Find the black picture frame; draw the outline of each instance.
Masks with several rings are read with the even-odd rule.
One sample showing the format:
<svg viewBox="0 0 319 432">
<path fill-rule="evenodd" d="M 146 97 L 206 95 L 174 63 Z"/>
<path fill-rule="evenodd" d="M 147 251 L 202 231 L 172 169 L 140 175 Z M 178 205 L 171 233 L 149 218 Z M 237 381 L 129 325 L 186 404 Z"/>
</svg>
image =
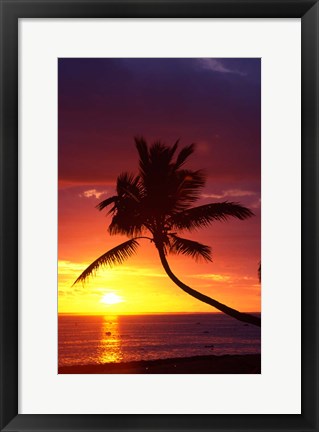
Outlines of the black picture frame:
<svg viewBox="0 0 319 432">
<path fill-rule="evenodd" d="M 1 281 L 1 395 L 1 431 L 171 431 L 284 431 L 319 431 L 318 356 L 318 222 L 318 113 L 319 17 L 318 0 L 188 0 L 154 1 L 60 0 L 37 1 L 23 0 L 0 0 L 1 14 L 1 157 L 1 239 L 0 243 Z M 71 415 L 28 415 L 18 414 L 18 267 L 19 258 L 18 237 L 18 19 L 23 18 L 105 18 L 111 18 L 262 18 L 301 18 L 302 34 L 302 216 L 302 374 L 302 413 L 298 415 L 254 415 Z M 289 207 L 282 210 L 289 212 Z"/>
</svg>

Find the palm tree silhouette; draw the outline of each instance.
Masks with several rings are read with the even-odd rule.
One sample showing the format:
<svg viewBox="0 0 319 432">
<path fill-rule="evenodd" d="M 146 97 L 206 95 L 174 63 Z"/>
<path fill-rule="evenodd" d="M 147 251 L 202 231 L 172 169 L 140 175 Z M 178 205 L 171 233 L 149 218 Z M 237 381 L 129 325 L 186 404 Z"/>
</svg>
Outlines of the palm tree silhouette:
<svg viewBox="0 0 319 432">
<path fill-rule="evenodd" d="M 120 264 L 135 253 L 139 245 L 138 239 L 149 239 L 157 249 L 163 268 L 172 281 L 185 292 L 199 300 L 210 305 L 234 318 L 261 327 L 261 321 L 259 317 L 237 311 L 197 291 L 181 282 L 172 271 L 167 260 L 168 253 L 187 255 L 195 259 L 203 259 L 211 262 L 211 248 L 206 245 L 178 236 L 177 231 L 192 231 L 209 225 L 215 221 L 226 221 L 230 216 L 242 220 L 254 215 L 251 211 L 237 203 L 228 202 L 214 203 L 195 207 L 191 206 L 200 196 L 200 192 L 205 183 L 205 176 L 202 170 L 195 171 L 183 168 L 185 163 L 194 150 L 194 144 L 184 147 L 176 154 L 178 141 L 171 147 L 167 146 L 161 142 L 156 142 L 149 147 L 144 138 L 134 138 L 139 157 L 139 175 L 125 172 L 118 176 L 116 190 L 117 194 L 99 203 L 97 207 L 100 211 L 110 206 L 109 214 L 113 215 L 108 230 L 110 235 L 122 234 L 131 238 L 105 253 L 93 262 L 77 279 L 73 285 L 79 282 L 85 282 L 89 276 L 93 276 L 100 267 Z"/>
</svg>

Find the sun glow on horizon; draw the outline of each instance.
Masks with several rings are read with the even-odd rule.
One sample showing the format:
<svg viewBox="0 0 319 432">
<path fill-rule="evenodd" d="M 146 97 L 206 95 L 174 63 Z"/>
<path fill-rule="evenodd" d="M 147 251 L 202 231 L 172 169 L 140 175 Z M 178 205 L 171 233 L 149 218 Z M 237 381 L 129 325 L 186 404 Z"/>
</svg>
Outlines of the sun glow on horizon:
<svg viewBox="0 0 319 432">
<path fill-rule="evenodd" d="M 104 303 L 108 305 L 112 305 L 124 302 L 124 299 L 113 292 L 112 292 L 104 295 L 100 301 L 102 303 Z"/>
<path fill-rule="evenodd" d="M 88 266 L 90 262 L 59 260 L 59 313 L 94 314 L 107 314 L 130 315 L 155 313 L 216 312 L 216 310 L 192 297 L 187 295 L 172 282 L 165 274 L 158 263 L 139 262 L 137 258 L 132 258 L 130 263 L 110 269 L 100 269 L 94 278 L 89 279 L 85 284 L 72 285 L 81 272 Z M 182 275 L 181 279 L 204 294 L 214 295 L 217 300 L 243 312 L 260 311 L 260 286 L 257 280 L 257 273 L 220 272 L 216 264 L 214 269 L 205 268 L 205 264 L 195 263 L 190 262 L 186 268 L 184 260 L 175 258 L 172 264 L 177 274 Z"/>
</svg>

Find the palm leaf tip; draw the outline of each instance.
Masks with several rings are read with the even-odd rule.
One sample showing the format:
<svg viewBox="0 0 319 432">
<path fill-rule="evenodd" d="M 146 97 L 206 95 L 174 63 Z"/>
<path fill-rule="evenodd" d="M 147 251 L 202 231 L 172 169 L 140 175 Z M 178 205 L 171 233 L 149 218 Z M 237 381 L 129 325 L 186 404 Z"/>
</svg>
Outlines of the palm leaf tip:
<svg viewBox="0 0 319 432">
<path fill-rule="evenodd" d="M 183 148 L 179 153 L 176 160 L 175 166 L 176 168 L 180 168 L 185 162 L 188 158 L 194 151 L 195 147 L 195 146 L 192 142 L 192 144 Z"/>
<path fill-rule="evenodd" d="M 230 211 L 230 216 L 233 216 L 241 220 L 244 220 L 255 215 L 250 209 L 239 204 L 240 203 L 225 202 L 225 204 L 228 204 L 233 207 L 234 214 L 233 215 Z"/>
<path fill-rule="evenodd" d="M 113 196 L 111 197 L 106 199 L 100 202 L 96 207 L 98 210 L 102 211 L 103 209 L 111 204 L 114 204 L 117 200 L 117 196 Z"/>
<path fill-rule="evenodd" d="M 135 239 L 131 239 L 115 247 L 99 257 L 85 269 L 79 277 L 75 281 L 72 286 L 80 282 L 85 283 L 89 277 L 94 275 L 99 268 L 108 266 L 109 267 L 113 267 L 114 265 L 121 264 L 127 259 L 136 253 L 139 243 Z"/>
<path fill-rule="evenodd" d="M 258 271 L 258 279 L 260 283 L 261 281 L 261 261 L 259 262 Z"/>
<path fill-rule="evenodd" d="M 196 260 L 205 259 L 203 260 L 212 262 L 211 253 L 211 248 L 198 242 L 183 238 L 175 235 L 171 235 L 170 253 L 180 254 L 179 253 L 190 256 Z"/>
<path fill-rule="evenodd" d="M 140 167 L 143 173 L 146 171 L 149 165 L 149 152 L 148 147 L 146 141 L 143 137 L 136 136 L 134 139 L 135 141 L 135 145 L 139 155 L 140 161 Z"/>
<path fill-rule="evenodd" d="M 209 217 L 216 220 L 222 220 L 226 221 L 230 217 L 236 218 L 240 220 L 244 220 L 250 217 L 254 216 L 254 214 L 249 208 L 245 207 L 240 204 L 236 202 L 231 202 L 225 201 L 225 202 L 209 204 L 206 206 L 200 206 L 205 213 L 206 209 Z"/>
<path fill-rule="evenodd" d="M 227 221 L 231 216 L 240 220 L 247 219 L 255 214 L 249 209 L 240 205 L 241 204 L 230 202 L 223 202 L 221 203 L 215 203 L 191 208 L 171 216 L 168 221 L 171 226 L 180 229 L 192 230 L 208 226 L 215 221 Z"/>
</svg>

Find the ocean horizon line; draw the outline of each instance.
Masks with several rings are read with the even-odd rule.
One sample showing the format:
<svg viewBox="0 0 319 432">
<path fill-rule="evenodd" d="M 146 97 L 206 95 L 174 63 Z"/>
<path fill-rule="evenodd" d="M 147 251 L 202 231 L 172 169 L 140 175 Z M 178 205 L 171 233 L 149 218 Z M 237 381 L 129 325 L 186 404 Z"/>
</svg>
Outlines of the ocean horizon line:
<svg viewBox="0 0 319 432">
<path fill-rule="evenodd" d="M 222 312 L 217 311 L 212 312 L 208 312 L 203 312 L 146 312 L 138 313 L 140 312 L 134 313 L 111 313 L 107 312 L 103 313 L 102 312 L 94 313 L 87 312 L 83 313 L 75 312 L 58 312 L 58 315 L 65 316 L 131 316 L 164 315 L 205 315 L 203 314 L 212 315 L 210 314 L 219 315 L 226 315 Z M 253 314 L 261 314 L 261 311 L 245 311 L 242 313 Z"/>
</svg>

